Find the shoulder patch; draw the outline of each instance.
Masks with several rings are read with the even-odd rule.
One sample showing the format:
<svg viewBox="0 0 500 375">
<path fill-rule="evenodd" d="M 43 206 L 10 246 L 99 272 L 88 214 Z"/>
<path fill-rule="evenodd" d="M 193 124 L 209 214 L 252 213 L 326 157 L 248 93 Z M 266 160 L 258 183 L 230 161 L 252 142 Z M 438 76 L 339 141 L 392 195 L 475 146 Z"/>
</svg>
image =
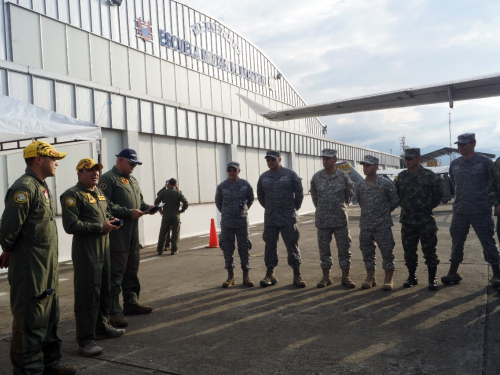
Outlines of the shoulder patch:
<svg viewBox="0 0 500 375">
<path fill-rule="evenodd" d="M 105 183 L 101 183 L 99 186 L 100 189 L 102 190 L 106 190 L 107 188 L 107 184 Z"/>
<path fill-rule="evenodd" d="M 17 204 L 18 203 L 22 204 L 27 202 L 29 197 L 27 192 L 22 191 L 18 191 L 14 196 L 14 200 Z"/>
<path fill-rule="evenodd" d="M 65 206 L 69 207 L 73 207 L 76 206 L 76 199 L 73 197 L 67 197 L 65 200 Z"/>
<path fill-rule="evenodd" d="M 120 177 L 120 178 L 122 182 L 123 183 L 127 185 L 130 183 L 129 180 L 124 177 Z"/>
</svg>

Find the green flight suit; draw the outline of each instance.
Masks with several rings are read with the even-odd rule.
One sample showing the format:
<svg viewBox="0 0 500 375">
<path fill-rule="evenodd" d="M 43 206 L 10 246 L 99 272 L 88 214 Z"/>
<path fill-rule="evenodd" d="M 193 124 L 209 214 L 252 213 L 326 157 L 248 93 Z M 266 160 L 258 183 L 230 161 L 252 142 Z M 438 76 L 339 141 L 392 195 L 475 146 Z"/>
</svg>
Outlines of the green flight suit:
<svg viewBox="0 0 500 375">
<path fill-rule="evenodd" d="M 39 177 L 27 167 L 26 173 L 16 180 L 7 192 L 5 199 L 5 207 L 0 228 L 0 241 L 3 251 L 11 252 L 8 273 L 8 279 L 11 287 L 10 294 L 10 301 L 13 318 L 11 349 L 10 355 L 15 374 L 42 374 L 45 367 L 57 367 L 61 357 L 61 341 L 57 334 L 57 325 L 59 320 L 58 281 L 58 239 L 52 195 L 46 183 L 38 178 Z M 42 294 L 49 289 L 54 289 L 54 293 L 44 299 Z"/>
<path fill-rule="evenodd" d="M 163 211 L 163 215 L 158 239 L 157 252 L 161 254 L 165 246 L 167 235 L 172 228 L 171 249 L 172 253 L 178 250 L 180 222 L 180 216 L 179 209 L 182 202 L 182 208 L 181 212 L 184 212 L 188 207 L 188 203 L 182 192 L 177 190 L 173 186 L 159 191 L 157 197 L 154 202 L 155 206 L 160 204 L 161 202 L 165 203 L 162 209 Z"/>
<path fill-rule="evenodd" d="M 63 193 L 60 198 L 62 210 L 63 226 L 66 232 L 73 235 L 72 246 L 72 256 L 74 272 L 74 284 L 75 298 L 74 309 L 75 313 L 77 342 L 82 346 L 87 344 L 94 339 L 95 332 L 104 333 L 111 329 L 107 319 L 110 307 L 110 261 L 109 238 L 108 233 L 103 233 L 100 224 L 112 218 L 105 196 L 97 186 L 94 191 L 89 190 L 84 184 L 78 182 L 75 186 L 70 188 Z"/>
<path fill-rule="evenodd" d="M 140 251 L 138 225 L 138 221 L 131 218 L 133 209 L 147 210 L 150 206 L 145 203 L 138 182 L 133 176 L 123 174 L 115 167 L 101 176 L 98 186 L 106 196 L 112 215 L 123 220 L 123 227 L 119 230 L 110 232 L 111 278 L 111 305 L 110 314 L 122 313 L 123 310 L 119 303 L 120 288 L 123 294 L 124 304 L 137 304 L 134 294 L 139 298 L 140 292 L 140 285 L 138 277 L 138 273 L 140 258 Z"/>
</svg>

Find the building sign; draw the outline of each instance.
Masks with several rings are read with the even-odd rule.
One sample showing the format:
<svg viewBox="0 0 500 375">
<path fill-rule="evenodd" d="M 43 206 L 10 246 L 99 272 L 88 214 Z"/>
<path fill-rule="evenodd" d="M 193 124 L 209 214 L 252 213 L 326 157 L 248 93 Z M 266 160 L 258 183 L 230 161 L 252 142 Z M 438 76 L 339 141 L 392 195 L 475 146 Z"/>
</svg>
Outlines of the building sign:
<svg viewBox="0 0 500 375">
<path fill-rule="evenodd" d="M 203 21 L 190 25 L 195 37 L 204 32 L 212 32 L 220 35 L 228 42 L 238 55 L 242 54 L 240 46 L 237 43 L 236 37 L 233 32 L 232 34 L 228 29 L 223 27 L 219 24 L 212 22 Z"/>
<path fill-rule="evenodd" d="M 151 23 L 148 21 L 143 21 L 140 17 L 135 20 L 136 22 L 136 36 L 142 39 L 147 42 L 152 42 L 153 38 Z"/>
<path fill-rule="evenodd" d="M 192 44 L 188 41 L 182 39 L 163 30 L 159 30 L 159 39 L 160 45 L 164 46 L 211 65 L 247 79 L 260 85 L 266 85 L 266 77 L 256 72 L 250 70 L 234 62 L 228 60 L 218 55 Z"/>
</svg>

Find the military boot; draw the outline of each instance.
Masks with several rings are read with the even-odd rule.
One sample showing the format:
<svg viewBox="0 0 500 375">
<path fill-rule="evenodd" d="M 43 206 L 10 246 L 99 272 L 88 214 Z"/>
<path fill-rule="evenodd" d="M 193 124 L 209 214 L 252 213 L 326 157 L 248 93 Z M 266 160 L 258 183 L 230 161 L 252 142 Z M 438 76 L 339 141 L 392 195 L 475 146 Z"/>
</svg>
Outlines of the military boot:
<svg viewBox="0 0 500 375">
<path fill-rule="evenodd" d="M 459 263 L 455 261 L 451 261 L 450 266 L 449 272 L 448 272 L 447 276 L 442 277 L 441 280 L 443 284 L 460 283 L 458 282 L 462 280 L 462 278 L 458 272 Z"/>
<path fill-rule="evenodd" d="M 243 284 L 248 287 L 253 287 L 255 285 L 254 283 L 250 278 L 249 274 L 249 270 L 243 270 Z"/>
<path fill-rule="evenodd" d="M 101 340 L 111 338 L 116 338 L 120 337 L 125 333 L 125 329 L 117 329 L 113 327 L 109 327 L 109 329 L 105 331 L 99 332 L 95 332 L 95 340 Z"/>
<path fill-rule="evenodd" d="M 342 269 L 342 272 L 341 285 L 345 286 L 349 288 L 355 288 L 356 284 L 349 278 L 350 269 L 346 268 L 348 269 Z"/>
<path fill-rule="evenodd" d="M 79 353 L 83 355 L 88 357 L 100 355 L 103 351 L 103 349 L 97 345 L 94 341 L 91 341 L 87 343 L 82 345 L 79 345 L 78 352 Z"/>
<path fill-rule="evenodd" d="M 43 375 L 71 375 L 76 374 L 78 368 L 74 365 L 67 365 L 61 366 L 63 365 L 56 365 L 58 366 L 50 367 L 45 367 L 43 373 Z"/>
<path fill-rule="evenodd" d="M 322 269 L 323 273 L 323 277 L 320 282 L 317 283 L 317 287 L 320 288 L 322 288 L 333 283 L 331 272 L 331 268 L 324 268 Z"/>
<path fill-rule="evenodd" d="M 306 285 L 305 281 L 302 279 L 300 271 L 300 268 L 294 268 L 293 271 L 294 276 L 293 279 L 293 285 L 298 286 L 296 287 L 304 288 Z"/>
<path fill-rule="evenodd" d="M 124 302 L 123 311 L 124 315 L 146 314 L 152 312 L 153 308 L 151 306 L 143 304 L 140 302 L 136 294 L 137 293 L 131 293 L 124 297 Z"/>
<path fill-rule="evenodd" d="M 228 277 L 226 281 L 222 283 L 222 288 L 227 288 L 235 284 L 235 280 L 234 271 L 233 269 L 229 270 L 228 271 Z"/>
<path fill-rule="evenodd" d="M 362 285 L 363 290 L 364 289 L 368 289 L 372 287 L 372 286 L 376 286 L 375 271 L 375 269 L 367 269 L 367 275 L 365 280 Z"/>
<path fill-rule="evenodd" d="M 122 313 L 118 313 L 114 314 L 110 314 L 109 317 L 109 322 L 113 327 L 120 328 L 126 327 L 128 326 L 128 322 L 126 318 L 124 317 Z"/>
<path fill-rule="evenodd" d="M 383 290 L 385 290 L 389 291 L 393 289 L 393 279 L 394 269 L 387 269 L 389 270 L 385 270 L 385 279 L 384 281 Z"/>
<path fill-rule="evenodd" d="M 428 289 L 432 291 L 438 290 L 438 286 L 436 276 L 437 267 L 429 266 L 428 267 L 428 278 L 429 284 Z"/>
<path fill-rule="evenodd" d="M 416 274 L 416 267 L 408 267 L 408 269 L 409 275 L 407 280 L 403 283 L 403 287 L 408 288 L 418 284 L 418 280 Z"/>
<path fill-rule="evenodd" d="M 491 279 L 490 278 L 490 283 L 495 287 L 500 287 L 500 268 L 498 264 L 496 265 L 491 265 L 493 271 L 493 275 Z"/>
<path fill-rule="evenodd" d="M 265 287 L 273 285 L 277 283 L 278 283 L 278 279 L 274 276 L 274 267 L 268 267 L 267 270 L 265 278 L 262 280 L 260 282 L 261 287 Z"/>
</svg>

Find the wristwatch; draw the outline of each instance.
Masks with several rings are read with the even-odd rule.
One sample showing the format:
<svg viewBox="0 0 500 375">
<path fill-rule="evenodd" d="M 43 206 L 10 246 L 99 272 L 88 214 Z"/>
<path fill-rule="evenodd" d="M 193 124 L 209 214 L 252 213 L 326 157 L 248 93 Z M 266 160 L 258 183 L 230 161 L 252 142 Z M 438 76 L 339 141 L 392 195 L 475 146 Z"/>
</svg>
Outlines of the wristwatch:
<svg viewBox="0 0 500 375">
<path fill-rule="evenodd" d="M 103 223 L 100 223 L 99 226 L 99 232 L 102 233 L 103 231 Z"/>
</svg>

